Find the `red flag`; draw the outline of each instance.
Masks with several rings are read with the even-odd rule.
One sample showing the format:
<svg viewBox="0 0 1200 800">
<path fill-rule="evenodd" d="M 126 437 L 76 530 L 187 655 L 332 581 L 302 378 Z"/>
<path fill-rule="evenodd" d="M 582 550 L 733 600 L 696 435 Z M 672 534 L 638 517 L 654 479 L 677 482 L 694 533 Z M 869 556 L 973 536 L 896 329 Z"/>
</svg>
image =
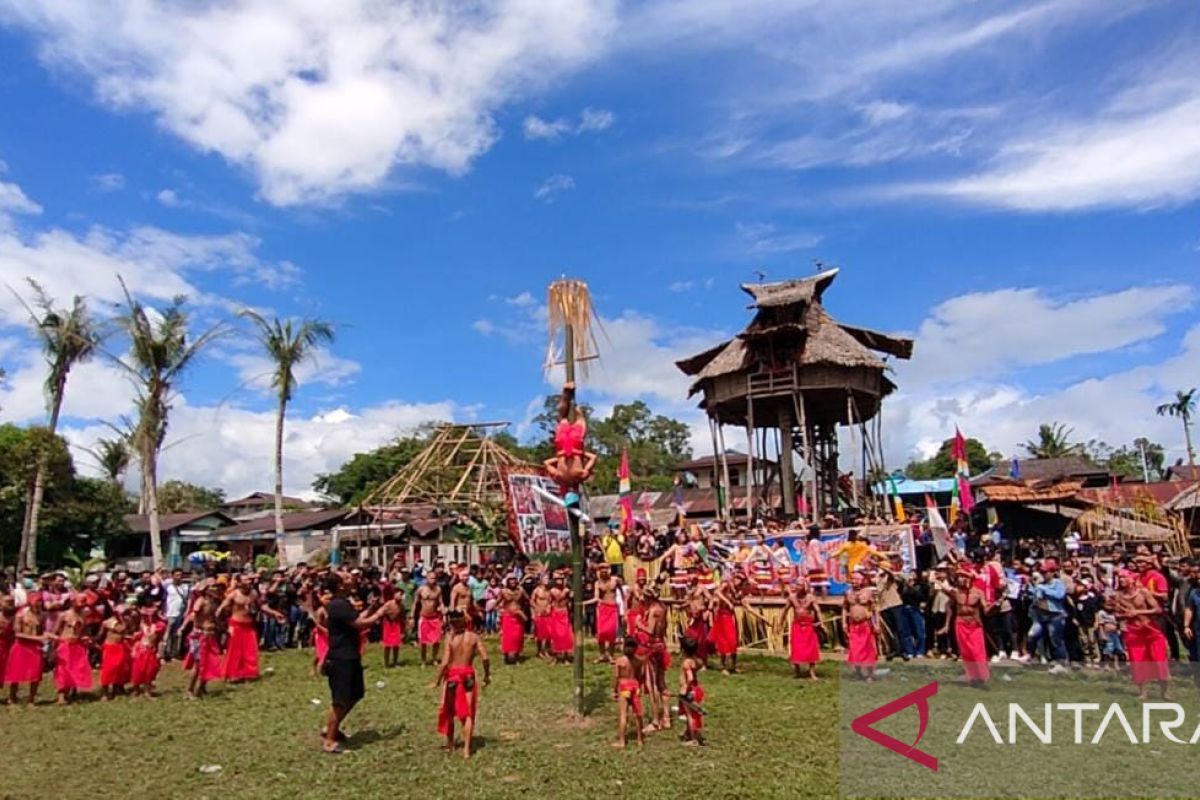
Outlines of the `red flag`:
<svg viewBox="0 0 1200 800">
<path fill-rule="evenodd" d="M 622 527 L 627 531 L 632 527 L 634 503 L 631 490 L 631 476 L 627 453 L 623 450 L 618 471 L 619 487 L 619 503 Z"/>
<path fill-rule="evenodd" d="M 966 440 L 956 424 L 955 435 L 952 450 L 952 455 L 960 471 L 967 460 Z"/>
</svg>

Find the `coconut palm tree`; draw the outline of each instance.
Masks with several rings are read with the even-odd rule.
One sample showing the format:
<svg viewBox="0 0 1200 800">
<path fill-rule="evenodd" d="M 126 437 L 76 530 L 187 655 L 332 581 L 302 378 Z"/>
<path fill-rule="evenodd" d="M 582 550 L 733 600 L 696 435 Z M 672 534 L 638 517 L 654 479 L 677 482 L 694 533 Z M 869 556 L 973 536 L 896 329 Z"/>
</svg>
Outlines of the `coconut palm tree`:
<svg viewBox="0 0 1200 800">
<path fill-rule="evenodd" d="M 1081 445 L 1070 442 L 1070 437 L 1073 432 L 1073 428 L 1068 428 L 1063 423 L 1043 423 L 1039 426 L 1037 439 L 1028 441 L 1021 446 L 1034 458 L 1040 459 L 1058 458 L 1078 454 L 1081 450 Z"/>
<path fill-rule="evenodd" d="M 56 308 L 53 300 L 35 280 L 27 279 L 33 294 L 32 307 L 18 296 L 29 315 L 34 332 L 40 342 L 46 358 L 48 371 L 44 386 L 47 398 L 48 418 L 47 430 L 52 439 L 56 432 L 69 374 L 73 367 L 88 360 L 96 352 L 101 340 L 101 333 L 91 317 L 84 299 L 78 295 L 74 297 L 70 308 L 62 309 Z M 35 569 L 37 558 L 37 534 L 46 481 L 46 454 L 42 453 L 38 460 L 23 526 L 18 562 L 27 569 Z"/>
<path fill-rule="evenodd" d="M 88 451 L 96 460 L 106 480 L 116 486 L 121 486 L 123 478 L 132 460 L 132 455 L 127 438 L 106 439 L 102 438 L 96 441 L 95 447 Z"/>
<path fill-rule="evenodd" d="M 152 560 L 155 568 L 163 564 L 161 533 L 157 496 L 157 472 L 158 460 L 168 428 L 168 419 L 174 392 L 182 375 L 205 347 L 225 331 L 224 325 L 217 324 L 194 339 L 188 337 L 188 317 L 185 298 L 176 296 L 164 309 L 149 309 L 134 298 L 122 279 L 121 284 L 125 299 L 123 312 L 116 318 L 116 324 L 128 337 L 131 351 L 125 359 L 113 358 L 130 376 L 137 392 L 135 404 L 138 414 L 133 427 L 131 442 L 142 472 L 143 498 L 149 525 Z"/>
<path fill-rule="evenodd" d="M 1197 388 L 1193 387 L 1189 391 L 1177 390 L 1175 401 L 1161 404 L 1155 408 L 1159 416 L 1176 416 L 1181 419 L 1184 431 L 1186 447 L 1189 465 L 1192 471 L 1195 472 L 1195 454 L 1190 432 L 1192 418 L 1196 411 L 1197 405 L 1196 400 Z"/>
<path fill-rule="evenodd" d="M 286 557 L 283 545 L 284 535 L 283 516 L 283 440 L 286 408 L 296 389 L 296 368 L 312 357 L 319 346 L 331 344 L 335 336 L 333 326 L 324 320 L 314 318 L 292 319 L 266 318 L 253 310 L 245 309 L 240 314 L 252 323 L 259 343 L 271 362 L 271 386 L 276 391 L 277 407 L 275 431 L 275 481 L 274 492 L 276 543 L 276 558 L 279 566 L 286 566 Z"/>
</svg>

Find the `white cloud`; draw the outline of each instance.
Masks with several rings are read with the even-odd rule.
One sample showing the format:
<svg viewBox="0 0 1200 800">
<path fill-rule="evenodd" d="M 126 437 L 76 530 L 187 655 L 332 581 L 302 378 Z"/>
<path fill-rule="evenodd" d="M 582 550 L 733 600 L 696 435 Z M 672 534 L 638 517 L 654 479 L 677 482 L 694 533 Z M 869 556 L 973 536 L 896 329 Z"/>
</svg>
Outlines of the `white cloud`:
<svg viewBox="0 0 1200 800">
<path fill-rule="evenodd" d="M 781 254 L 814 248 L 822 241 L 822 236 L 810 232 L 796 231 L 791 232 L 778 230 L 774 224 L 755 222 L 738 222 L 735 227 L 738 235 L 747 251 L 752 255 L 763 256 Z"/>
<path fill-rule="evenodd" d="M 521 308 L 528 308 L 537 304 L 536 298 L 528 291 L 524 291 L 513 297 L 506 298 L 506 303 Z"/>
<path fill-rule="evenodd" d="M 96 190 L 100 192 L 111 192 L 118 191 L 124 188 L 126 184 L 126 179 L 123 174 L 116 172 L 109 172 L 96 175 L 92 177 L 92 182 Z"/>
<path fill-rule="evenodd" d="M 380 188 L 397 168 L 426 167 L 462 174 L 499 136 L 492 114 L 511 100 L 537 90 L 594 57 L 603 48 L 614 22 L 616 0 L 483 0 L 478 3 L 278 0 L 246 0 L 236 3 L 147 3 L 140 0 L 51 0 L 33 5 L 14 0 L 0 0 L 8 16 L 39 36 L 43 61 L 90 77 L 100 102 L 117 109 L 150 110 L 165 129 L 202 151 L 215 153 L 254 172 L 266 200 L 281 205 L 327 201 L 348 193 Z"/>
<path fill-rule="evenodd" d="M 171 208 L 176 208 L 183 207 L 185 203 L 174 189 L 161 189 L 155 196 L 157 201 L 162 205 Z"/>
<path fill-rule="evenodd" d="M 575 135 L 592 132 L 600 132 L 608 129 L 616 120 L 615 114 L 609 110 L 585 108 L 576 119 L 565 117 L 559 117 L 553 120 L 546 120 L 534 115 L 527 116 L 522 124 L 525 138 L 531 140 L 542 139 L 555 140 L 565 135 Z"/>
<path fill-rule="evenodd" d="M 668 290 L 672 292 L 679 293 L 686 292 L 695 287 L 695 283 L 692 281 L 681 281 L 672 282 L 668 287 Z"/>
<path fill-rule="evenodd" d="M 41 206 L 28 198 L 20 187 L 13 183 L 0 181 L 0 224 L 2 224 L 5 217 L 10 214 L 16 214 L 39 215 L 43 210 Z"/>
<path fill-rule="evenodd" d="M 259 412 L 228 406 L 192 406 L 180 397 L 171 416 L 170 434 L 162 456 L 160 480 L 177 479 L 224 488 L 229 496 L 270 488 L 273 472 L 274 411 Z M 290 494 L 312 496 L 311 483 L 316 474 L 334 471 L 354 454 L 374 448 L 429 421 L 471 419 L 473 412 L 449 402 L 431 403 L 409 403 L 394 401 L 359 409 L 337 408 L 309 416 L 289 416 L 285 433 L 285 491 Z M 78 447 L 91 447 L 99 437 L 111 437 L 111 431 L 101 425 L 65 428 L 64 435 Z M 77 458 L 81 466 L 87 466 L 88 458 Z"/>
<path fill-rule="evenodd" d="M 494 323 L 487 319 L 482 318 L 474 321 L 471 326 L 473 330 L 482 335 L 489 336 L 496 332 L 497 329 Z"/>
<path fill-rule="evenodd" d="M 1121 291 L 1068 300 L 1058 300 L 1035 288 L 1007 289 L 958 296 L 935 306 L 917 331 L 913 361 L 896 365 L 900 378 L 926 382 L 943 380 L 956 381 L 1032 365 L 1055 363 L 1074 356 L 1106 352 L 1156 338 L 1166 330 L 1164 319 L 1192 307 L 1194 292 L 1183 284 L 1162 286 L 1134 287 Z"/>
<path fill-rule="evenodd" d="M 70 372 L 62 413 L 65 419 L 114 419 L 132 412 L 134 392 L 123 371 L 102 357 L 97 357 L 76 367 Z M 4 383 L 0 388 L 0 419 L 17 423 L 44 424 L 46 417 L 46 400 L 44 389 L 47 367 L 41 351 L 17 343 L 12 354 L 6 354 L 5 360 L 8 374 Z"/>
<path fill-rule="evenodd" d="M 554 202 L 560 195 L 575 188 L 575 182 L 571 176 L 559 173 L 551 176 L 535 188 L 533 196 L 537 199 L 550 203 Z"/>
</svg>

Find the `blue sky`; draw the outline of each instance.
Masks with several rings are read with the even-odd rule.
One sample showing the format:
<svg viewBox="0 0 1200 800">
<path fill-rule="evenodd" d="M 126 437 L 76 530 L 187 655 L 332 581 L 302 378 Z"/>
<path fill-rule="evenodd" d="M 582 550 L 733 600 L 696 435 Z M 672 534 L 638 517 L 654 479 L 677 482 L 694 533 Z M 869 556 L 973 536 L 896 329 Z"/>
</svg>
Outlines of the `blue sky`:
<svg viewBox="0 0 1200 800">
<path fill-rule="evenodd" d="M 609 335 L 601 366 L 583 392 L 598 407 L 642 396 L 657 410 L 700 422 L 673 361 L 716 342 L 747 320 L 739 282 L 810 275 L 817 260 L 843 269 L 826 302 L 842 320 L 917 336 L 916 358 L 896 368 L 900 391 L 886 409 L 889 459 L 898 463 L 933 446 L 957 424 L 1006 454 L 1051 418 L 1117 444 L 1148 434 L 1183 456 L 1179 425 L 1151 411 L 1175 389 L 1197 384 L 1200 342 L 1195 306 L 1200 266 L 1200 7 L 1186 0 L 1046 0 L 1022 3 L 799 0 L 767 3 L 582 0 L 487 0 L 472 5 L 261 0 L 184 4 L 122 0 L 0 0 L 0 280 L 17 289 L 31 275 L 61 299 L 83 292 L 102 314 L 117 297 L 117 273 L 150 303 L 186 291 L 202 323 L 223 319 L 243 303 L 281 314 L 317 314 L 340 324 L 336 345 L 309 368 L 289 419 L 288 488 L 301 492 L 317 473 L 428 418 L 506 419 L 521 433 L 547 385 L 543 372 L 545 285 L 563 273 L 588 280 Z M 270 402 L 261 385 L 262 363 L 243 336 L 224 339 L 183 385 L 163 474 L 248 491 L 269 484 Z M 40 363 L 23 329 L 19 304 L 0 299 L 1 418 L 25 423 L 43 418 Z M 66 433 L 83 448 L 129 407 L 130 391 L 109 363 L 82 367 L 68 388 Z"/>
</svg>

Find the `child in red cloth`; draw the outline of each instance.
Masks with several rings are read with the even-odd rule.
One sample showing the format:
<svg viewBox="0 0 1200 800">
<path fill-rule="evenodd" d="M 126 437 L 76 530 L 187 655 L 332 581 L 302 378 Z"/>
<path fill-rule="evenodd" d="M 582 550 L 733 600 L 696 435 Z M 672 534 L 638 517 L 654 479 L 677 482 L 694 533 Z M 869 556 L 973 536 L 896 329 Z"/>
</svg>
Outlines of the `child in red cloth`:
<svg viewBox="0 0 1200 800">
<path fill-rule="evenodd" d="M 681 650 L 684 656 L 680 672 L 679 713 L 686 723 L 680 739 L 689 746 L 701 746 L 705 744 L 702 732 L 704 711 L 701 705 L 705 699 L 705 692 L 698 679 L 700 664 L 698 657 L 698 643 L 690 637 L 684 637 L 680 642 Z"/>
</svg>

